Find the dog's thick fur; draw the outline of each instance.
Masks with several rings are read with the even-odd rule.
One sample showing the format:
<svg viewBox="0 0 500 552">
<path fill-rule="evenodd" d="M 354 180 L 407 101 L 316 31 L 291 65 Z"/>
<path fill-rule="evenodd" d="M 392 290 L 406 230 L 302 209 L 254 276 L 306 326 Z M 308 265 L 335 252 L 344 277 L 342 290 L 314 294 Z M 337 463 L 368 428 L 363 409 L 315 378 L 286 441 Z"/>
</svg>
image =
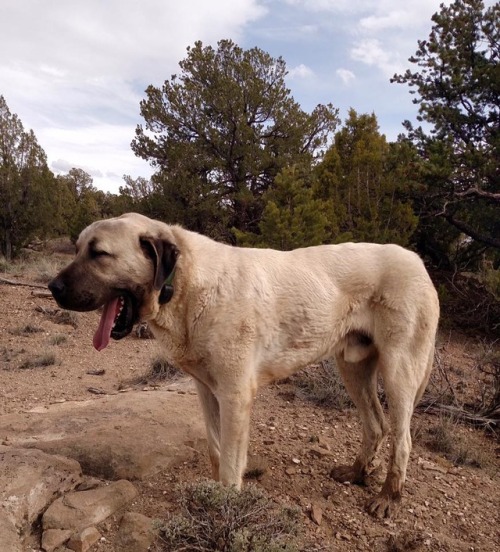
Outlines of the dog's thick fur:
<svg viewBox="0 0 500 552">
<path fill-rule="evenodd" d="M 425 389 L 432 366 L 439 307 L 436 291 L 418 255 L 395 245 L 349 243 L 305 248 L 287 252 L 231 247 L 184 229 L 131 213 L 117 218 L 96 222 L 85 229 L 78 238 L 76 258 L 49 285 L 60 306 L 75 310 L 95 310 L 121 294 L 129 295 L 134 317 L 127 324 L 146 319 L 169 360 L 195 378 L 205 420 L 214 479 L 240 487 L 246 463 L 251 408 L 259 386 L 287 376 L 306 365 L 334 356 L 347 390 L 357 406 L 363 426 L 363 443 L 353 465 L 335 468 L 331 473 L 336 480 L 363 483 L 367 469 L 390 426 L 392 441 L 387 477 L 380 493 L 369 502 L 368 510 L 376 516 L 388 516 L 401 495 L 411 446 L 410 421 L 414 408 Z M 377 394 L 377 375 L 384 380 L 390 425 L 386 422 Z M 173 293 L 163 298 L 163 281 L 170 275 Z"/>
</svg>

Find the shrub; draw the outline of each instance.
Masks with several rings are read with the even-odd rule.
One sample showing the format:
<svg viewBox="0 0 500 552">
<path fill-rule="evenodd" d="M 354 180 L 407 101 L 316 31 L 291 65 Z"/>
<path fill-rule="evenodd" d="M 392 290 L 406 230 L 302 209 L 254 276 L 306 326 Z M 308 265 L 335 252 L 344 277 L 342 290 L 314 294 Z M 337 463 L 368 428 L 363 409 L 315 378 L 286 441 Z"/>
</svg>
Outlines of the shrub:
<svg viewBox="0 0 500 552">
<path fill-rule="evenodd" d="M 297 541 L 297 525 L 300 511 L 293 508 L 279 506 L 267 497 L 264 492 L 252 484 L 239 491 L 232 487 L 224 487 L 219 483 L 208 481 L 182 485 L 178 490 L 180 514 L 172 515 L 160 531 L 164 551 L 179 550 L 205 552 L 298 552 Z"/>
<path fill-rule="evenodd" d="M 140 384 L 144 384 L 152 382 L 165 381 L 172 381 L 183 375 L 183 372 L 177 368 L 162 356 L 157 356 L 152 361 L 149 371 L 143 376 L 141 378 Z"/>
<path fill-rule="evenodd" d="M 50 366 L 56 364 L 56 356 L 51 353 L 46 353 L 38 356 L 26 359 L 19 367 L 21 369 L 32 369 L 38 367 L 45 367 Z"/>
<path fill-rule="evenodd" d="M 56 334 L 49 339 L 49 344 L 53 345 L 55 346 L 64 344 L 67 340 L 67 336 L 63 334 Z"/>
<path fill-rule="evenodd" d="M 19 327 L 15 329 L 9 331 L 12 335 L 21 336 L 27 336 L 36 333 L 42 332 L 43 328 L 38 327 L 30 323 L 29 323 L 24 326 Z"/>
<path fill-rule="evenodd" d="M 342 382 L 333 360 L 327 360 L 299 372 L 291 378 L 292 383 L 296 385 L 299 389 L 299 394 L 305 398 L 321 406 L 332 407 L 341 410 L 353 407 L 353 404 Z"/>
</svg>

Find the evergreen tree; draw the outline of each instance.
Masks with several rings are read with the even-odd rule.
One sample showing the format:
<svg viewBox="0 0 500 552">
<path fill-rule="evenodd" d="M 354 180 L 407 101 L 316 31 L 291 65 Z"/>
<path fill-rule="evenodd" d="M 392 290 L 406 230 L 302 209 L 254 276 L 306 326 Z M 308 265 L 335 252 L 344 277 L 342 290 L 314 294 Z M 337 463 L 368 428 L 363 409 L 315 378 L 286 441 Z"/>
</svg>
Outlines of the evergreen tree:
<svg viewBox="0 0 500 552">
<path fill-rule="evenodd" d="M 305 170 L 295 166 L 290 168 L 285 168 L 276 178 L 274 184 L 264 195 L 264 200 L 266 204 L 259 226 L 260 234 L 254 234 L 235 231 L 240 244 L 262 247 L 269 247 L 281 250 L 290 250 L 295 248 L 321 244 L 329 237 L 329 223 L 327 215 L 327 203 L 315 197 L 311 181 L 312 176 Z"/>
<path fill-rule="evenodd" d="M 141 113 L 146 123 L 145 128 L 138 126 L 132 146 L 137 155 L 150 161 L 157 170 L 152 182 L 170 205 L 165 208 L 165 214 L 193 229 L 212 234 L 228 233 L 231 228 L 258 233 L 258 226 L 264 206 L 262 197 L 282 168 L 297 163 L 310 163 L 327 143 L 329 133 L 333 131 L 337 122 L 337 111 L 330 105 L 318 105 L 311 114 L 305 113 L 293 99 L 285 85 L 286 65 L 280 57 L 276 59 L 256 47 L 245 51 L 229 40 L 221 40 L 216 49 L 197 42 L 180 64 L 181 74 L 166 81 L 161 89 L 150 86 L 147 90 L 147 98 L 141 104 Z"/>
<path fill-rule="evenodd" d="M 410 121 L 405 122 L 409 140 L 420 150 L 422 161 L 421 168 L 425 186 L 418 198 L 418 206 L 421 213 L 420 242 L 428 253 L 427 243 L 431 244 L 434 258 L 450 263 L 450 240 L 464 235 L 469 238 L 460 240 L 466 259 L 475 251 L 479 257 L 486 249 L 500 251 L 500 190 L 499 168 L 500 150 L 500 6 L 498 2 L 486 9 L 482 0 L 456 0 L 448 6 L 442 4 L 440 11 L 432 17 L 433 26 L 428 39 L 419 41 L 417 53 L 408 60 L 418 68 L 413 71 L 409 69 L 402 75 L 394 75 L 394 82 L 408 84 L 419 108 L 418 121 L 426 123 L 425 127 L 414 127 Z"/>
<path fill-rule="evenodd" d="M 60 220 L 57 208 L 60 204 L 61 191 L 47 165 L 45 153 L 38 143 L 33 131 L 26 132 L 18 116 L 11 113 L 3 96 L 0 96 L 0 251 L 7 259 L 11 258 L 36 235 L 40 237 L 58 230 Z"/>
<path fill-rule="evenodd" d="M 404 167 L 408 162 L 410 153 L 406 145 L 388 144 L 384 136 L 380 134 L 375 115 L 359 115 L 352 108 L 342 129 L 336 133 L 334 143 L 316 169 L 317 177 L 323 199 L 330 203 L 330 225 L 335 233 L 332 237 L 332 241 L 373 241 L 381 243 L 392 242 L 407 245 L 417 223 L 408 194 L 410 181 Z"/>
</svg>

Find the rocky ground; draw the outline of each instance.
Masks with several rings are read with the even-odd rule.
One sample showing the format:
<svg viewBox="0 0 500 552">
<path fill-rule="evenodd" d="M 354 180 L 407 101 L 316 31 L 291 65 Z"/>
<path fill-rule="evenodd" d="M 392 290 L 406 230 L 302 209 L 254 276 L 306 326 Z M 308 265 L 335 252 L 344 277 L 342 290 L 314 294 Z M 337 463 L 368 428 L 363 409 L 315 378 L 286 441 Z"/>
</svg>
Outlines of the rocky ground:
<svg viewBox="0 0 500 552">
<path fill-rule="evenodd" d="M 384 457 L 375 469 L 368 487 L 337 484 L 328 475 L 333 465 L 352 461 L 360 442 L 359 424 L 354 410 L 318 406 L 306 398 L 297 376 L 260 391 L 253 414 L 250 451 L 254 477 L 246 483 L 260 486 L 277 502 L 300 507 L 304 550 L 375 551 L 429 550 L 434 551 L 497 551 L 500 540 L 499 445 L 492 434 L 419 409 L 413 420 L 414 441 L 405 495 L 397 515 L 389 520 L 376 520 L 364 513 L 364 502 L 378 489 L 383 476 Z M 125 511 L 165 520 L 176 508 L 177 484 L 209 477 L 210 469 L 202 438 L 202 421 L 190 384 L 139 380 L 151 368 L 151 361 L 158 353 L 154 341 L 131 336 L 98 353 L 92 347 L 92 335 L 98 321 L 98 313 L 62 314 L 50 298 L 35 296 L 36 288 L 0 284 L 0 433 L 3 450 L 19 446 L 37 447 L 38 441 L 54 441 L 49 453 L 69 451 L 56 441 L 62 438 L 49 423 L 39 423 L 37 417 L 62 412 L 67 434 L 79 435 L 95 426 L 94 436 L 104 435 L 102 442 L 110 438 L 96 421 L 108 420 L 117 441 L 125 440 L 127 449 L 147 450 L 146 443 L 162 441 L 157 430 L 169 425 L 169 412 L 159 413 L 157 402 L 170 392 L 187 398 L 180 410 L 170 416 L 171 423 L 190 421 L 195 435 L 189 442 L 190 454 L 180 454 L 144 470 L 140 479 L 132 480 L 138 494 L 103 521 L 95 522 L 100 536 L 90 550 L 122 551 L 116 532 Z M 477 361 L 485 346 L 483 341 L 448 331 L 440 334 L 438 358 L 431 391 L 454 395 L 456 402 L 477 401 L 484 388 L 483 375 L 477 371 Z M 25 551 L 40 550 L 41 525 L 35 520 L 22 546 Z M 131 406 L 143 397 L 149 415 L 137 426 L 132 423 L 138 412 Z M 96 474 L 102 483 L 106 478 L 122 479 L 123 472 L 112 471 Z M 0 274 L 12 280 L 33 280 L 33 275 L 27 274 Z M 103 408 L 116 397 L 121 407 Z M 83 471 L 95 472 L 95 466 L 83 464 Z M 134 460 L 126 459 L 124 465 L 132 465 Z M 92 418 L 90 411 L 101 413 Z M 152 546 L 161 549 L 160 541 Z"/>
</svg>

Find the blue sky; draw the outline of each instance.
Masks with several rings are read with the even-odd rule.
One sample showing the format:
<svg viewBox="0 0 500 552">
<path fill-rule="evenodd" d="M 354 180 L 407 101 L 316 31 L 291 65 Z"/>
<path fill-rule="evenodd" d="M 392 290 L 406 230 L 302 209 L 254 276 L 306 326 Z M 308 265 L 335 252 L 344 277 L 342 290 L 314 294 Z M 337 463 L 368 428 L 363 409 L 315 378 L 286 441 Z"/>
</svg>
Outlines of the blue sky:
<svg viewBox="0 0 500 552">
<path fill-rule="evenodd" d="M 391 76 L 409 67 L 408 58 L 416 51 L 418 39 L 427 38 L 431 28 L 431 15 L 439 10 L 440 0 L 264 0 L 89 0 L 0 0 L 0 94 L 4 96 L 11 111 L 19 116 L 26 129 L 32 128 L 47 155 L 50 168 L 56 173 L 64 173 L 74 166 L 84 169 L 93 177 L 95 186 L 117 193 L 124 174 L 148 177 L 152 171 L 144 160 L 136 158 L 130 148 L 136 125 L 140 123 L 139 104 L 149 83 L 159 86 L 178 70 L 178 62 L 185 57 L 187 47 L 197 40 L 214 45 L 221 39 L 230 38 L 244 48 L 257 46 L 275 56 L 283 56 L 289 70 L 287 82 L 293 97 L 309 112 L 319 103 L 333 103 L 344 120 L 351 106 L 360 113 L 373 112 L 377 115 L 381 131 L 391 140 L 396 139 L 404 119 L 414 120 L 416 113 L 407 86 L 388 83 Z"/>
</svg>

